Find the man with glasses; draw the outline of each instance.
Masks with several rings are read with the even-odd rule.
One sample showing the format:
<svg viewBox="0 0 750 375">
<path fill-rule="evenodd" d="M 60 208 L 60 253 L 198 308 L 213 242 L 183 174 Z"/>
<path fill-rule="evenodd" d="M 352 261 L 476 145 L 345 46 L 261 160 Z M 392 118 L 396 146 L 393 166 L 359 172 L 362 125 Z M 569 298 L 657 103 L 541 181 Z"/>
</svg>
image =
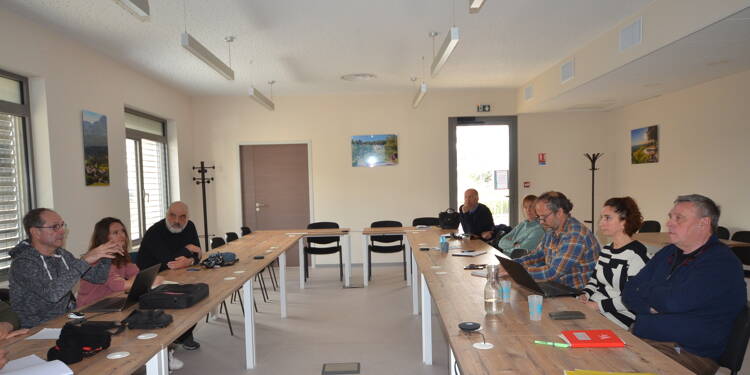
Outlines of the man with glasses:
<svg viewBox="0 0 750 375">
<path fill-rule="evenodd" d="M 95 283 L 104 283 L 107 279 L 112 258 L 117 254 L 123 252 L 121 245 L 112 240 L 83 254 L 80 259 L 76 258 L 68 251 L 62 248 L 66 233 L 66 224 L 57 212 L 44 208 L 37 208 L 26 214 L 23 219 L 24 228 L 28 238 L 22 241 L 9 252 L 12 261 L 9 273 L 9 284 L 11 308 L 19 317 L 22 328 L 30 328 L 75 309 L 76 302 L 71 289 L 82 279 Z"/>
<path fill-rule="evenodd" d="M 541 195 L 535 202 L 535 208 L 538 219 L 545 231 L 544 237 L 535 250 L 529 254 L 515 260 L 524 265 L 532 277 L 538 281 L 555 281 L 577 289 L 584 287 L 596 265 L 600 251 L 600 247 L 592 232 L 579 221 L 570 215 L 573 205 L 563 193 L 551 191 Z"/>
</svg>

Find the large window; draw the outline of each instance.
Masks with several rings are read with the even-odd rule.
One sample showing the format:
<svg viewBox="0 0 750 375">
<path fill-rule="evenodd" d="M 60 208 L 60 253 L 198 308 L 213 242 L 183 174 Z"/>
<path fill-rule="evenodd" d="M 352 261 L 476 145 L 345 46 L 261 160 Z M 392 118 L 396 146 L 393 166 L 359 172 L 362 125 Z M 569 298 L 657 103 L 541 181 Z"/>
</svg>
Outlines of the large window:
<svg viewBox="0 0 750 375">
<path fill-rule="evenodd" d="M 32 204 L 31 163 L 29 147 L 29 119 L 28 82 L 26 78 L 6 72 L 0 70 L 0 278 L 6 279 L 10 263 L 9 250 L 25 237 L 22 221 L 23 216 L 30 208 Z"/>
<path fill-rule="evenodd" d="M 167 141 L 165 126 L 165 121 L 152 116 L 126 109 L 125 115 L 128 192 L 131 222 L 130 229 L 133 244 L 139 244 L 144 233 L 150 226 L 164 218 L 168 202 Z"/>
</svg>

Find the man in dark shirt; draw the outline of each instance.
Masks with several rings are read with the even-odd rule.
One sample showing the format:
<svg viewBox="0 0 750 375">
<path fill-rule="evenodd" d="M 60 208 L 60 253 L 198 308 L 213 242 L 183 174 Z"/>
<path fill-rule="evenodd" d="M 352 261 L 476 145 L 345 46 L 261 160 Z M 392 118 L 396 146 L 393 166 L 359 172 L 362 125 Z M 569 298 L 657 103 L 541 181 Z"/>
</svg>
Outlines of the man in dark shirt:
<svg viewBox="0 0 750 375">
<path fill-rule="evenodd" d="M 489 208 L 479 202 L 478 194 L 477 190 L 470 188 L 465 191 L 464 198 L 464 204 L 460 207 L 459 212 L 461 224 L 464 233 L 470 234 L 472 238 L 480 238 L 487 241 L 492 239 L 494 228 L 494 223 L 492 215 Z"/>
<path fill-rule="evenodd" d="M 199 263 L 201 258 L 201 252 L 198 235 L 194 225 L 188 218 L 188 208 L 186 204 L 178 201 L 171 204 L 168 209 L 166 218 L 152 225 L 146 232 L 141 242 L 137 258 L 137 264 L 140 269 L 145 269 L 156 264 L 161 264 L 160 270 L 185 268 Z M 198 349 L 201 345 L 194 340 L 192 333 L 195 326 L 193 326 L 174 342 L 180 344 L 186 349 L 191 350 Z"/>
</svg>

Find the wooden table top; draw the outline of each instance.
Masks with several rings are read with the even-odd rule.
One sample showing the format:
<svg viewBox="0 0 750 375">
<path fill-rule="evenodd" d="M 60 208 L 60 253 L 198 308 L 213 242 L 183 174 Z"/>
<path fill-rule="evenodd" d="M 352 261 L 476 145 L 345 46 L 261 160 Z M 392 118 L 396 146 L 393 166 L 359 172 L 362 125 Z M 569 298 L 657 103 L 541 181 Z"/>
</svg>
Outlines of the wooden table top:
<svg viewBox="0 0 750 375">
<path fill-rule="evenodd" d="M 610 371 L 652 372 L 664 375 L 689 373 L 685 368 L 628 332 L 620 328 L 603 316 L 587 308 L 572 297 L 545 298 L 543 305 L 543 316 L 540 322 L 530 322 L 527 297 L 532 291 L 513 284 L 510 303 L 504 304 L 504 312 L 496 316 L 485 315 L 483 296 L 486 279 L 473 276 L 462 267 L 471 263 L 498 264 L 493 248 L 480 240 L 449 240 L 450 246 L 468 250 L 487 250 L 487 254 L 474 257 L 458 257 L 435 250 L 414 252 L 415 259 L 426 281 L 439 315 L 445 333 L 463 374 L 562 374 L 564 370 L 583 369 Z M 563 342 L 558 336 L 562 331 L 573 329 L 611 329 L 628 345 L 624 348 L 588 349 L 557 348 L 543 345 L 533 344 L 534 340 Z M 486 341 L 495 345 L 491 350 L 479 350 L 472 347 L 472 343 L 483 342 L 479 334 L 467 335 L 458 328 L 458 323 L 466 321 L 480 322 Z M 413 248 L 437 246 L 439 230 L 433 230 L 417 233 L 409 233 L 408 238 Z M 586 315 L 587 319 L 560 321 L 549 319 L 548 312 L 578 309 Z"/>
<path fill-rule="evenodd" d="M 164 311 L 173 316 L 173 321 L 167 328 L 151 330 L 135 330 L 127 329 L 118 335 L 112 337 L 111 346 L 106 350 L 69 366 L 77 374 L 106 374 L 111 375 L 130 374 L 137 370 L 160 350 L 171 343 L 215 307 L 251 278 L 299 240 L 300 235 L 289 235 L 284 231 L 258 231 L 216 249 L 216 251 L 231 251 L 238 255 L 238 262 L 231 266 L 212 269 L 199 267 L 177 270 L 167 270 L 160 273 L 166 280 L 182 283 L 197 283 L 202 282 L 210 285 L 209 296 L 188 309 L 169 309 Z M 61 328 L 69 319 L 65 315 L 32 329 L 29 335 L 8 340 L 0 341 L 0 346 L 8 351 L 8 359 L 15 359 L 34 354 L 44 359 L 47 355 L 47 350 L 54 345 L 54 340 L 22 340 L 44 328 Z M 120 321 L 129 315 L 138 305 L 121 312 L 101 314 L 91 319 L 98 321 Z M 126 350 L 131 355 L 122 359 L 110 360 L 106 358 L 107 354 Z M 157 333 L 158 337 L 148 340 L 139 340 L 136 336 L 147 332 Z M 264 254 L 264 259 L 257 260 L 252 257 Z"/>
<path fill-rule="evenodd" d="M 350 233 L 350 228 L 327 228 L 323 229 L 292 229 L 281 231 L 287 234 L 294 235 L 308 236 L 339 235 L 346 235 Z"/>
<path fill-rule="evenodd" d="M 669 233 L 665 232 L 652 232 L 650 233 L 637 233 L 633 235 L 633 238 L 646 244 L 656 246 L 666 246 L 672 243 L 669 236 Z M 750 243 L 728 240 L 720 239 L 720 241 L 730 247 L 750 247 Z"/>
<path fill-rule="evenodd" d="M 414 232 L 419 232 L 430 231 L 435 230 L 440 228 L 436 227 L 425 227 L 427 228 L 412 226 L 407 226 L 403 227 L 370 227 L 362 229 L 362 233 L 366 235 L 391 234 L 402 234 Z"/>
</svg>

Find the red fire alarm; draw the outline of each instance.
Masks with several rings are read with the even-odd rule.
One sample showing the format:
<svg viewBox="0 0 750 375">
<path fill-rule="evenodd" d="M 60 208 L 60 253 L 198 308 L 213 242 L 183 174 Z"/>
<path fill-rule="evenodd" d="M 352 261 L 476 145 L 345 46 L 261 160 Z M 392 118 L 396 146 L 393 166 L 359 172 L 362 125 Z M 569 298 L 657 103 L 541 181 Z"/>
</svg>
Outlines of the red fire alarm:
<svg viewBox="0 0 750 375">
<path fill-rule="evenodd" d="M 524 181 L 523 183 L 523 187 L 526 188 L 530 188 L 531 183 L 529 182 L 531 181 Z"/>
</svg>

